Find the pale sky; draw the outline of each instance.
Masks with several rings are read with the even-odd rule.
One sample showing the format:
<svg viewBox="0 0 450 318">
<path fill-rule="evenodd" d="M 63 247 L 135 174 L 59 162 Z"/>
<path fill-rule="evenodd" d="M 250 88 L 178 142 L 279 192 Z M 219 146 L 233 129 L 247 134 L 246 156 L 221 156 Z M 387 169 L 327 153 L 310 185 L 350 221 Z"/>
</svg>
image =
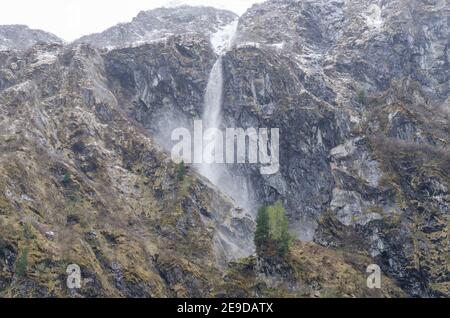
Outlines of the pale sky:
<svg viewBox="0 0 450 318">
<path fill-rule="evenodd" d="M 0 25 L 9 24 L 25 24 L 32 28 L 39 29 L 50 32 L 67 41 L 71 41 L 78 38 L 83 35 L 102 31 L 109 27 L 121 22 L 128 22 L 142 10 L 147 10 L 159 7 L 183 4 L 211 6 L 229 10 L 241 15 L 253 4 L 265 0 L 9 0 L 1 2 L 0 17 Z"/>
</svg>

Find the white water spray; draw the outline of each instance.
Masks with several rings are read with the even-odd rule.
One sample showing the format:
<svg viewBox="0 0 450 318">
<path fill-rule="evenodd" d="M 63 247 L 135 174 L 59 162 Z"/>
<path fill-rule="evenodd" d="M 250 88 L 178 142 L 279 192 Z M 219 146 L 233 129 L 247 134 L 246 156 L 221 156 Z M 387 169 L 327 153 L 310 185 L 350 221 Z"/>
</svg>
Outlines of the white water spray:
<svg viewBox="0 0 450 318">
<path fill-rule="evenodd" d="M 220 129 L 222 104 L 223 86 L 223 73 L 222 56 L 220 56 L 215 63 L 210 74 L 204 100 L 205 107 L 203 117 L 204 128 L 206 131 L 204 138 L 204 143 L 212 143 L 215 147 L 219 147 L 219 136 L 214 133 L 213 129 Z M 216 164 L 207 164 L 204 159 L 200 167 L 200 173 L 209 179 L 213 184 L 217 185 L 219 178 L 223 171 L 217 171 L 222 169 Z"/>
<path fill-rule="evenodd" d="M 222 138 L 213 129 L 221 129 L 222 119 L 223 87 L 223 55 L 232 47 L 232 43 L 238 26 L 238 19 L 222 29 L 211 37 L 211 42 L 216 52 L 219 56 L 212 69 L 209 77 L 204 100 L 203 128 L 206 130 L 203 141 L 204 145 L 209 144 L 213 144 L 215 150 L 223 146 L 223 142 L 218 138 Z M 249 182 L 244 178 L 236 177 L 229 173 L 225 164 L 207 164 L 204 159 L 199 168 L 200 173 L 208 179 L 223 192 L 233 199 L 237 205 L 251 212 L 253 205 L 249 203 L 250 191 Z"/>
</svg>

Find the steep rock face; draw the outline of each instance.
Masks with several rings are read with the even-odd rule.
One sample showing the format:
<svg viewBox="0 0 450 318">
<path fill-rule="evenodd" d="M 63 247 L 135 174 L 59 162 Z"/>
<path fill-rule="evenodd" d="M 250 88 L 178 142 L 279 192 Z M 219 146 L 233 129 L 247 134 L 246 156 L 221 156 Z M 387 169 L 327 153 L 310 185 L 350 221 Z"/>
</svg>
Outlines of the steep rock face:
<svg viewBox="0 0 450 318">
<path fill-rule="evenodd" d="M 245 259 L 226 267 L 230 258 L 249 255 L 254 224 L 250 217 L 190 170 L 182 181 L 177 178 L 177 169 L 137 122 L 130 118 L 118 102 L 121 93 L 109 89 L 128 82 L 111 84 L 117 79 L 109 68 L 114 54 L 136 54 L 133 58 L 153 50 L 172 51 L 184 45 L 185 50 L 192 49 L 191 43 L 178 40 L 161 47 L 146 46 L 127 51 L 121 50 L 103 55 L 88 46 L 65 47 L 40 45 L 23 54 L 6 53 L 2 57 L 2 68 L 7 69 L 16 63 L 15 77 L 0 91 L 2 146 L 1 166 L 0 228 L 2 235 L 0 241 L 0 285 L 2 296 L 63 297 L 103 297 L 107 296 L 152 297 L 264 296 L 272 294 L 275 287 L 279 296 L 370 296 L 398 297 L 404 294 L 389 281 L 380 293 L 365 289 L 364 267 L 373 261 L 367 256 L 352 258 L 312 245 L 295 245 L 287 265 L 281 267 L 271 263 L 258 263 L 251 276 L 239 264 L 248 262 L 251 267 L 255 259 Z M 66 287 L 66 269 L 69 264 L 79 264 L 83 278 L 81 290 L 71 290 Z M 330 265 L 320 273 L 318 264 L 324 260 Z M 180 76 L 187 76 L 189 67 L 176 70 Z M 36 63 L 44 53 L 49 59 Z M 316 264 L 311 268 L 311 256 Z M 335 271 L 343 273 L 333 278 Z"/>
<path fill-rule="evenodd" d="M 369 251 L 382 263 L 384 270 L 400 281 L 410 296 L 446 296 L 449 278 L 448 257 L 448 174 L 448 104 L 449 88 L 448 39 L 448 9 L 443 1 L 333 1 L 271 1 L 252 7 L 240 20 L 234 49 L 224 57 L 225 86 L 224 111 L 229 126 L 277 127 L 281 128 L 281 172 L 274 176 L 261 176 L 257 169 L 238 168 L 236 173 L 246 175 L 258 190 L 256 201 L 272 202 L 281 198 L 288 208 L 293 227 L 301 239 L 314 236 L 316 223 L 330 209 L 337 221 L 321 223 L 314 239 L 327 246 L 335 245 L 332 233 L 340 231 L 326 228 L 323 224 L 356 228 L 365 233 L 361 242 L 354 244 Z M 422 162 L 429 160 L 427 153 L 437 154 L 425 170 L 419 168 Z M 422 196 L 417 184 L 432 187 Z M 338 246 L 353 245 L 352 239 L 346 239 Z M 385 148 L 399 150 L 398 154 L 386 153 Z"/>
<path fill-rule="evenodd" d="M 89 35 L 76 40 L 75 43 L 88 43 L 94 46 L 104 48 L 115 48 L 141 44 L 158 40 L 174 35 L 187 34 L 202 34 L 208 36 L 218 31 L 238 18 L 234 13 L 209 7 L 197 7 L 181 6 L 173 8 L 163 8 L 142 12 L 129 23 L 120 24 L 98 34 Z"/>
<path fill-rule="evenodd" d="M 0 288 L 3 296 L 126 296 L 130 297 L 181 296 L 194 297 L 207 296 L 230 258 L 249 254 L 245 250 L 250 246 L 254 222 L 195 174 L 188 172 L 182 181 L 177 178 L 177 168 L 153 142 L 143 128 L 127 116 L 117 103 L 117 99 L 108 89 L 103 57 L 95 50 L 87 46 L 68 47 L 40 45 L 23 54 L 9 53 L 2 54 L 2 69 L 15 68 L 14 77 L 0 92 L 0 128 L 1 134 L 0 183 L 1 269 Z M 78 291 L 67 289 L 65 268 L 72 263 L 80 265 L 83 278 L 83 288 Z M 39 59 L 43 54 L 48 58 L 44 61 Z"/>
<path fill-rule="evenodd" d="M 294 228 L 300 238 L 310 240 L 314 233 L 314 222 L 331 199 L 330 195 L 334 183 L 328 160 L 329 151 L 340 143 L 348 133 L 351 126 L 348 115 L 326 101 L 327 96 L 333 97 L 333 93 L 328 87 L 323 87 L 325 97 L 321 100 L 307 89 L 313 80 L 288 57 L 270 48 L 241 47 L 233 50 L 224 57 L 225 82 L 224 87 L 224 112 L 226 127 L 263 127 L 280 129 L 280 171 L 273 175 L 260 175 L 258 167 L 238 166 L 235 173 L 250 179 L 257 191 L 255 202 L 273 202 L 279 199 L 284 199 Z"/>
<path fill-rule="evenodd" d="M 109 52 L 105 57 L 105 67 L 111 87 L 118 97 L 123 108 L 155 136 L 162 145 L 169 146 L 173 129 L 180 127 L 191 127 L 193 118 L 201 118 L 203 110 L 203 99 L 207 84 L 208 75 L 216 58 L 208 38 L 198 35 L 181 35 L 171 37 L 166 41 L 145 45 L 135 48 L 126 48 Z"/>
<path fill-rule="evenodd" d="M 0 51 L 7 50 L 25 50 L 30 48 L 37 43 L 57 44 L 61 44 L 64 42 L 54 35 L 50 33 L 39 30 L 35 30 L 31 29 L 24 25 L 0 25 Z"/>
<path fill-rule="evenodd" d="M 307 65 L 318 70 L 324 69 L 327 75 L 340 76 L 348 75 L 351 79 L 356 80 L 367 90 L 386 90 L 393 79 L 409 75 L 413 81 L 418 81 L 439 103 L 448 98 L 449 90 L 448 84 L 449 60 L 449 19 L 448 4 L 443 0 L 423 1 L 419 0 L 411 1 L 398 0 L 390 1 L 375 0 L 299 1 L 274 0 L 254 6 L 240 18 L 237 39 L 238 43 L 258 43 L 293 52 L 303 65 Z"/>
<path fill-rule="evenodd" d="M 233 48 L 223 56 L 223 125 L 227 127 L 280 127 L 280 172 L 274 175 L 261 175 L 256 165 L 233 165 L 228 171 L 252 189 L 250 199 L 255 208 L 282 199 L 296 237 L 314 241 L 330 250 L 313 245 L 295 246 L 285 267 L 257 262 L 253 257 L 238 261 L 225 270 L 227 259 L 250 254 L 253 223 L 248 215 L 191 169 L 183 183 L 176 179 L 176 169 L 164 152 L 170 149 L 170 132 L 177 127 L 190 127 L 192 120 L 201 117 L 204 110 L 203 97 L 211 69 L 217 57 L 210 42 L 217 25 L 230 23 L 235 17 L 213 19 L 211 30 L 198 29 L 193 7 L 187 10 L 186 25 L 172 32 L 166 22 L 186 15 L 164 10 L 140 14 L 139 23 L 116 27 L 94 39 L 101 47 L 132 46 L 100 52 L 87 46 L 38 46 L 25 53 L 0 52 L 0 76 L 2 148 L 0 212 L 1 220 L 0 286 L 7 295 L 66 295 L 64 269 L 69 262 L 79 263 L 90 285 L 80 296 L 195 296 L 222 295 L 253 296 L 272 295 L 274 285 L 282 296 L 330 295 L 379 296 L 360 289 L 364 267 L 374 262 L 410 296 L 449 296 L 448 183 L 449 160 L 448 9 L 444 1 L 377 1 L 373 0 L 301 1 L 276 0 L 253 6 L 240 20 Z M 144 21 L 170 12 L 156 37 L 137 37 L 128 33 L 146 27 Z M 330 269 L 321 272 L 324 257 L 311 264 L 301 257 L 330 256 Z M 18 270 L 24 258 L 30 261 L 25 278 Z M 384 290 L 381 296 L 400 296 L 395 289 Z M 364 254 L 358 261 L 342 255 Z M 320 277 L 304 269 L 312 265 Z M 329 274 L 335 271 L 341 273 L 335 281 Z M 357 280 L 349 282 L 349 270 Z"/>
<path fill-rule="evenodd" d="M 398 280 L 401 287 L 411 295 L 418 296 L 448 296 L 449 277 L 448 204 L 448 171 L 450 158 L 449 153 L 428 145 L 402 141 L 390 138 L 377 137 L 370 140 L 360 140 L 349 146 L 347 153 L 335 148 L 334 154 L 335 166 L 334 173 L 338 181 L 330 208 L 331 212 L 323 216 L 315 237 L 316 242 L 329 247 L 357 250 L 365 249 L 372 255 L 384 271 Z M 370 178 L 366 181 L 364 174 Z"/>
<path fill-rule="evenodd" d="M 248 184 L 250 199 L 255 208 L 263 202 L 284 201 L 294 230 L 299 238 L 311 240 L 322 214 L 331 209 L 341 226 L 362 228 L 368 243 L 356 244 L 361 248 L 367 249 L 384 264 L 396 264 L 394 270 L 384 266 L 386 271 L 404 282 L 404 288 L 412 295 L 439 295 L 448 280 L 448 258 L 431 261 L 437 266 L 430 270 L 407 253 L 414 249 L 415 234 L 406 229 L 417 223 L 413 219 L 421 212 L 415 208 L 406 210 L 396 191 L 397 183 L 381 181 L 390 179 L 391 172 L 379 157 L 372 137 L 380 135 L 393 138 L 392 143 L 414 148 L 415 144 L 402 144 L 400 140 L 428 144 L 439 153 L 444 152 L 449 131 L 443 128 L 448 121 L 448 43 L 447 12 L 439 1 L 426 4 L 419 1 L 416 6 L 399 1 L 384 3 L 377 1 L 271 1 L 253 7 L 240 19 L 233 49 L 223 57 L 224 86 L 223 111 L 225 127 L 277 127 L 281 129 L 280 171 L 277 175 L 261 176 L 257 166 L 235 165 L 229 170 L 240 182 Z M 200 118 L 204 108 L 202 96 L 207 76 L 215 58 L 208 46 L 207 38 L 194 39 L 187 52 L 180 52 L 171 40 L 160 45 L 166 53 L 162 58 L 152 57 L 136 48 L 110 52 L 107 70 L 114 87 L 124 98 L 121 103 L 127 106 L 129 113 L 166 144 L 173 127 L 189 127 L 192 118 Z M 430 239 L 424 243 L 427 251 L 417 253 L 428 260 L 429 250 L 447 254 L 446 227 L 433 227 L 440 240 Z M 386 241 L 392 227 L 401 232 L 405 244 L 396 244 Z M 446 203 L 436 206 L 439 224 L 447 224 Z M 374 252 L 373 247 L 384 244 L 378 239 L 381 234 L 391 249 L 382 253 Z M 315 238 L 324 245 L 333 246 L 333 238 L 328 242 L 321 238 L 322 227 Z M 396 219 L 400 216 L 405 219 L 402 223 L 379 222 L 387 217 Z M 441 180 L 443 199 L 448 191 L 445 182 Z M 144 58 L 141 63 L 134 63 L 135 53 Z M 438 165 L 445 164 L 446 157 L 438 156 Z M 179 59 L 187 68 L 179 68 Z M 429 198 L 423 196 L 420 202 L 425 203 Z M 413 22 L 420 18 L 421 26 Z M 429 87 L 439 87 L 435 92 Z"/>
<path fill-rule="evenodd" d="M 240 19 L 237 40 L 240 43 L 245 43 L 249 44 L 256 43 L 271 46 L 277 49 L 287 50 L 298 54 L 308 58 L 314 59 L 327 50 L 342 34 L 341 30 L 345 22 L 344 17 L 344 11 L 345 1 L 297 1 L 275 0 L 256 5 L 249 9 Z"/>
</svg>

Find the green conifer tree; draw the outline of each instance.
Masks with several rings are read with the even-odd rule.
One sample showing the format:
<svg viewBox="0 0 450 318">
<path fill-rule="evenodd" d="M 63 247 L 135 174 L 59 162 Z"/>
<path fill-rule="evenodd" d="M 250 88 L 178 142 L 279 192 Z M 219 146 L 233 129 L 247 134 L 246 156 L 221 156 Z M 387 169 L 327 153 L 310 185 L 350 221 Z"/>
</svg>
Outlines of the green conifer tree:
<svg viewBox="0 0 450 318">
<path fill-rule="evenodd" d="M 256 248 L 257 254 L 260 255 L 265 254 L 266 249 L 268 245 L 269 237 L 269 217 L 267 211 L 267 207 L 263 206 L 265 207 L 260 208 L 257 218 L 257 226 L 255 234 L 254 241 Z"/>
<path fill-rule="evenodd" d="M 184 161 L 182 161 L 178 166 L 178 171 L 177 176 L 179 181 L 183 181 L 184 179 L 184 177 L 186 173 L 186 169 Z"/>
<path fill-rule="evenodd" d="M 283 257 L 288 253 L 292 238 L 291 234 L 289 232 L 289 223 L 282 203 L 280 201 L 275 204 L 263 207 L 259 211 L 257 219 L 257 228 L 255 234 L 255 243 L 257 254 L 263 257 L 273 257 L 278 256 Z"/>
</svg>

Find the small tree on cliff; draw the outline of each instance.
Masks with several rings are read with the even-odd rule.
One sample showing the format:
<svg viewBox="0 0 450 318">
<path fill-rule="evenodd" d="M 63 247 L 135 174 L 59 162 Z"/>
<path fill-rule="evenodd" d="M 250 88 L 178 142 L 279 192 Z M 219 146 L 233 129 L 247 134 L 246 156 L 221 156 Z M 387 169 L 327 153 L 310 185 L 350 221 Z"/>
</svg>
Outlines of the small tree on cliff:
<svg viewBox="0 0 450 318">
<path fill-rule="evenodd" d="M 366 102 L 366 92 L 364 90 L 360 90 L 358 93 L 358 102 L 362 105 L 364 105 Z"/>
<path fill-rule="evenodd" d="M 285 213 L 285 210 L 281 202 L 277 202 L 276 204 L 263 207 L 259 211 L 257 219 L 257 227 L 254 240 L 256 246 L 257 254 L 262 257 L 277 257 L 275 256 L 283 257 L 288 253 L 292 239 L 288 227 L 288 220 Z"/>
<path fill-rule="evenodd" d="M 182 161 L 178 166 L 177 177 L 179 181 L 183 181 L 186 173 L 186 169 L 184 161 Z"/>
<path fill-rule="evenodd" d="M 266 205 L 260 209 L 257 218 L 257 226 L 255 234 L 254 241 L 256 247 L 256 251 L 258 255 L 262 255 L 266 253 L 265 252 L 269 244 L 269 218 Z"/>
</svg>

